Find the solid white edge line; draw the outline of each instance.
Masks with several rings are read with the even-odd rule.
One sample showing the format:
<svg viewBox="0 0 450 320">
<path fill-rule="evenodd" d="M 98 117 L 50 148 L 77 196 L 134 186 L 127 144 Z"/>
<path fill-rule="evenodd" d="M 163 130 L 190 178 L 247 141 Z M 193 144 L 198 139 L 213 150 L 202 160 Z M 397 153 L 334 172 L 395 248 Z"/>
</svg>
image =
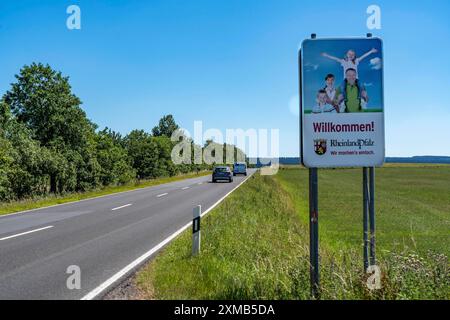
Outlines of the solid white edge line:
<svg viewBox="0 0 450 320">
<path fill-rule="evenodd" d="M 147 252 L 138 258 L 114 275 L 90 292 L 80 299 L 83 300 L 92 300 L 101 293 L 132 270 L 142 263 L 156 252 L 159 250 L 176 237 L 181 233 L 191 226 L 192 221 L 184 226 L 180 229 Z"/>
<path fill-rule="evenodd" d="M 2 238 L 0 238 L 0 241 L 6 240 L 18 237 L 24 235 L 40 231 L 51 228 L 53 228 L 53 226 L 47 226 L 42 228 L 36 229 L 29 231 L 14 235 Z"/>
<path fill-rule="evenodd" d="M 188 228 L 192 225 L 192 221 L 178 230 L 147 252 L 145 253 L 115 274 L 100 285 L 81 298 L 80 300 L 91 300 L 93 299 L 104 291 L 109 287 L 142 263 L 151 256 L 171 241 Z M 202 217 L 211 211 L 227 197 L 249 179 L 253 175 L 250 175 L 229 192 L 215 203 L 209 208 L 201 214 Z"/>
<path fill-rule="evenodd" d="M 157 195 L 157 198 L 162 197 L 168 195 L 168 193 L 165 193 Z"/>
<path fill-rule="evenodd" d="M 132 206 L 132 204 L 127 204 L 116 208 L 110 209 L 113 211 L 114 211 L 127 207 Z"/>
</svg>

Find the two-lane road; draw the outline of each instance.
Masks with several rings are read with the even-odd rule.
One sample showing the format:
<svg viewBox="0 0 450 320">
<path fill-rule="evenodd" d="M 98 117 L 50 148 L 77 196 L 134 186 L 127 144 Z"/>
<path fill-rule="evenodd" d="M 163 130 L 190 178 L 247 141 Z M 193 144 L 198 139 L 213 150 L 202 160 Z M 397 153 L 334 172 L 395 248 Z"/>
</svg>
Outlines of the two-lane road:
<svg viewBox="0 0 450 320">
<path fill-rule="evenodd" d="M 202 205 L 204 212 L 244 181 L 245 177 L 236 176 L 233 183 L 211 183 L 211 176 L 205 176 L 87 200 L 0 217 L 0 299 L 69 299 L 92 298 L 106 293 L 105 286 L 115 283 L 123 269 L 143 256 L 192 220 L 192 211 L 195 205 Z M 71 289 L 67 288 L 67 280 L 72 274 L 67 272 L 68 266 L 79 266 L 81 273 L 81 289 Z M 255 170 L 249 170 L 250 175 Z"/>
</svg>

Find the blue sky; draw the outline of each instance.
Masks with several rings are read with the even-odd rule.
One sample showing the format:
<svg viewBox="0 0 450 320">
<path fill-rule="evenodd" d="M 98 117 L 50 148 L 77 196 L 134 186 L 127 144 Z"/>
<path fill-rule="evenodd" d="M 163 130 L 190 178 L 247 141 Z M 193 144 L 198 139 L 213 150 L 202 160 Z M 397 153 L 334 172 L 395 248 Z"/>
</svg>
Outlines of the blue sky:
<svg viewBox="0 0 450 320">
<path fill-rule="evenodd" d="M 450 2 L 445 0 L 429 2 L 419 1 L 358 1 L 192 0 L 188 1 L 88 0 L 79 1 L 53 0 L 0 0 L 0 95 L 6 91 L 21 67 L 34 61 L 46 63 L 70 76 L 73 91 L 80 97 L 88 117 L 102 127 L 107 126 L 125 134 L 134 128 L 150 130 L 162 115 L 171 113 L 181 125 L 192 131 L 194 120 L 202 120 L 205 128 L 244 128 L 280 128 L 281 156 L 299 156 L 299 120 L 292 106 L 298 98 L 298 50 L 302 41 L 314 31 L 321 37 L 363 36 L 368 32 L 366 8 L 373 3 L 381 7 L 382 29 L 370 31 L 384 40 L 386 142 L 387 156 L 436 155 L 450 155 L 450 100 L 447 96 L 450 82 L 450 25 L 448 21 Z M 79 5 L 82 12 L 82 29 L 70 31 L 66 27 L 66 8 L 73 3 Z"/>
</svg>

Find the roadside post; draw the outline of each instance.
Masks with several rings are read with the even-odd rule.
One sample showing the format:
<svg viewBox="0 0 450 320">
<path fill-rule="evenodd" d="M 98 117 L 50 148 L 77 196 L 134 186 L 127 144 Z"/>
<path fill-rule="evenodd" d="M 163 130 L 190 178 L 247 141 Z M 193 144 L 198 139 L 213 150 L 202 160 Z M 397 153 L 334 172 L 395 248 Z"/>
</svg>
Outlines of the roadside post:
<svg viewBox="0 0 450 320">
<path fill-rule="evenodd" d="M 369 212 L 370 234 L 370 266 L 376 265 L 375 250 L 375 197 L 374 199 L 375 191 L 375 168 L 370 166 L 369 171 L 369 196 L 370 194 L 369 201 Z M 372 38 L 372 33 L 367 33 L 366 38 Z M 365 270 L 366 272 L 368 267 L 365 266 Z M 367 224 L 365 229 L 367 231 Z M 367 238 L 365 238 L 365 239 L 367 243 Z M 367 170 L 366 173 L 367 176 Z"/>
<path fill-rule="evenodd" d="M 363 171 L 363 235 L 364 247 L 363 251 L 364 261 L 364 270 L 367 271 L 369 266 L 376 265 L 375 242 L 375 168 L 373 167 L 368 168 L 364 166 Z"/>
<path fill-rule="evenodd" d="M 375 167 L 384 165 L 385 155 L 383 49 L 382 40 L 368 33 L 366 37 L 317 39 L 316 34 L 311 34 L 310 38 L 303 41 L 299 53 L 300 148 L 302 164 L 309 169 L 310 271 L 311 294 L 313 298 L 320 299 L 320 281 L 318 180 L 318 168 L 362 168 L 363 228 L 363 260 L 364 272 L 368 271 L 369 267 L 376 264 L 375 249 Z"/>
<path fill-rule="evenodd" d="M 193 233 L 193 237 L 192 254 L 194 256 L 198 255 L 200 252 L 201 233 L 200 232 L 201 211 L 201 205 L 197 205 L 199 206 L 194 207 L 193 212 L 193 224 L 192 222 L 193 227 L 192 229 Z"/>
<path fill-rule="evenodd" d="M 310 279 L 311 293 L 313 297 L 318 298 L 320 297 L 319 286 L 320 281 L 319 258 L 319 250 L 318 217 L 318 172 L 317 168 L 310 168 L 309 171 L 309 195 L 310 199 L 309 203 L 310 207 L 310 273 Z"/>
<path fill-rule="evenodd" d="M 369 213 L 370 233 L 370 265 L 372 266 L 376 265 L 375 248 L 375 192 L 375 167 L 371 167 L 369 170 L 369 192 L 370 196 L 369 201 Z"/>
<path fill-rule="evenodd" d="M 365 271 L 369 268 L 368 249 L 369 238 L 368 236 L 369 230 L 368 232 L 369 208 L 369 197 L 368 174 L 368 168 L 364 166 L 363 171 L 363 251 L 364 269 Z"/>
</svg>

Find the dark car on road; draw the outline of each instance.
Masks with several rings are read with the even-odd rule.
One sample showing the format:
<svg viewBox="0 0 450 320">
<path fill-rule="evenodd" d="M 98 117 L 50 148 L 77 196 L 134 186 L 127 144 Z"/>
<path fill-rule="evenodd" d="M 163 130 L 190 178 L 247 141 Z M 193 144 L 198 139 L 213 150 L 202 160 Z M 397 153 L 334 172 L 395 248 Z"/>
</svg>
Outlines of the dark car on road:
<svg viewBox="0 0 450 320">
<path fill-rule="evenodd" d="M 237 162 L 234 164 L 233 175 L 235 176 L 239 174 L 243 174 L 243 175 L 247 176 L 247 166 L 245 162 Z"/>
<path fill-rule="evenodd" d="M 233 175 L 231 169 L 227 166 L 217 166 L 216 168 L 215 166 L 212 176 L 212 182 L 214 183 L 218 181 L 219 180 L 227 180 L 228 182 L 232 182 L 233 180 Z"/>
</svg>

